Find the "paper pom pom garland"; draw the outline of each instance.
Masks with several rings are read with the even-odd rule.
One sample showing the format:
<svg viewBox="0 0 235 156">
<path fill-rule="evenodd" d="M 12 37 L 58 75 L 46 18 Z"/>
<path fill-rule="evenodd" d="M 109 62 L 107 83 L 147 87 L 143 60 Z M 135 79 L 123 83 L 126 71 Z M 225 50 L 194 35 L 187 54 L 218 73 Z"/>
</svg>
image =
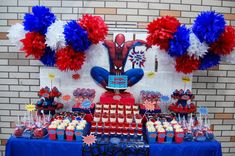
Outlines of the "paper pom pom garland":
<svg viewBox="0 0 235 156">
<path fill-rule="evenodd" d="M 23 21 L 24 27 L 24 29 L 31 32 L 37 32 L 43 34 L 45 34 L 47 32 L 47 28 L 56 20 L 56 18 L 54 14 L 50 12 L 49 8 L 47 8 L 43 6 L 34 6 L 32 9 L 33 14 L 27 13 L 25 14 L 24 19 L 24 23 Z"/>
<path fill-rule="evenodd" d="M 64 34 L 65 34 L 65 38 L 67 45 L 73 46 L 71 47 L 76 51 L 82 52 L 88 49 L 91 44 L 91 42 L 88 38 L 88 34 L 87 31 L 82 28 L 76 21 L 73 20 L 69 22 L 65 25 Z"/>
<path fill-rule="evenodd" d="M 191 73 L 195 70 L 205 70 L 209 68 L 220 63 L 221 57 L 223 61 L 229 62 L 233 62 L 233 59 L 228 58 L 231 57 L 234 57 L 234 55 L 230 55 L 235 46 L 235 29 L 230 26 L 225 26 L 225 20 L 223 15 L 215 12 L 216 11 L 208 11 L 204 12 L 201 12 L 196 19 L 191 32 L 184 26 L 180 26 L 180 23 L 175 21 L 173 17 L 166 16 L 155 20 L 149 24 L 147 28 L 148 34 L 147 41 L 149 45 L 156 45 L 165 50 L 168 54 L 168 55 L 176 60 L 175 68 L 177 72 L 181 72 L 187 74 Z M 225 55 L 229 56 L 227 58 Z"/>
<path fill-rule="evenodd" d="M 176 63 L 175 68 L 177 72 L 181 72 L 185 74 L 188 74 L 193 72 L 193 70 L 197 70 L 199 68 L 200 62 L 199 60 L 194 58 L 193 56 L 191 57 L 187 55 L 186 55 L 176 58 Z"/>
<path fill-rule="evenodd" d="M 196 19 L 194 24 L 192 28 L 193 32 L 194 32 L 201 42 L 205 42 L 204 41 L 209 44 L 215 42 L 223 32 L 225 27 L 225 23 L 224 16 L 221 14 L 217 13 L 213 11 L 206 11 L 201 13 Z"/>
<path fill-rule="evenodd" d="M 88 15 L 84 15 L 82 19 L 77 22 L 73 20 L 68 22 L 67 24 L 57 19 L 54 14 L 50 12 L 49 8 L 42 6 L 34 6 L 32 9 L 32 13 L 26 13 L 24 17 L 23 25 L 19 24 L 14 25 L 10 28 L 8 36 L 11 42 L 15 44 L 19 47 L 26 53 L 26 58 L 30 55 L 34 56 L 34 58 L 40 60 L 44 65 L 49 66 L 54 66 L 55 63 L 59 69 L 64 71 L 69 70 L 75 71 L 80 69 L 85 59 L 85 53 L 92 43 L 96 44 L 100 41 L 104 40 L 107 34 L 108 27 L 104 22 L 101 17 Z M 59 54 L 55 54 L 58 50 Z M 89 53 L 88 57 L 92 55 Z M 87 60 L 91 60 L 89 57 Z"/>
<path fill-rule="evenodd" d="M 64 25 L 61 21 L 57 20 L 54 14 L 50 12 L 49 8 L 42 6 L 36 6 L 32 8 L 32 13 L 25 14 L 24 19 L 23 26 L 19 24 L 14 25 L 10 28 L 8 36 L 11 42 L 15 44 L 25 52 L 27 58 L 30 54 L 47 66 L 52 66 L 55 64 L 59 69 L 64 71 L 68 70 L 72 70 L 76 71 L 80 69 L 85 61 L 86 53 L 92 44 L 96 44 L 100 41 L 104 40 L 108 30 L 107 26 L 100 17 L 89 15 L 85 15 L 77 22 L 73 20 Z M 148 34 L 147 41 L 149 45 L 155 45 L 159 46 L 161 50 L 167 51 L 168 55 L 176 59 L 175 71 L 186 73 L 190 73 L 194 70 L 200 69 L 203 70 L 218 64 L 221 59 L 226 62 L 234 62 L 235 54 L 231 52 L 235 46 L 235 31 L 233 27 L 229 26 L 225 27 L 225 21 L 223 15 L 212 11 L 207 11 L 201 13 L 196 19 L 191 32 L 184 26 L 180 26 L 180 22 L 175 17 L 167 16 L 156 19 L 147 26 Z M 208 53 L 208 44 L 210 48 Z M 95 53 L 95 49 L 91 51 Z M 90 53 L 87 57 L 91 57 Z M 88 58 L 86 60 L 93 60 Z"/>
<path fill-rule="evenodd" d="M 229 55 L 233 50 L 235 46 L 235 29 L 231 26 L 226 26 L 224 31 L 216 42 L 212 43 L 210 50 L 211 51 L 216 54 L 221 55 Z"/>
<path fill-rule="evenodd" d="M 201 43 L 197 37 L 192 31 L 190 34 L 190 45 L 187 50 L 188 52 L 187 54 L 192 57 L 193 56 L 198 59 L 201 58 L 203 58 L 206 53 L 208 52 L 208 48 L 209 48 L 207 44 L 205 42 Z"/>
<path fill-rule="evenodd" d="M 188 48 L 190 44 L 189 41 L 189 36 L 190 32 L 189 29 L 188 29 L 183 25 L 184 26 L 179 26 L 176 32 L 174 33 L 173 38 L 174 39 L 171 39 L 169 43 L 170 43 L 170 48 L 169 46 L 168 54 L 172 56 L 173 57 L 178 57 L 183 55 L 187 52 L 187 48 Z"/>
<path fill-rule="evenodd" d="M 27 33 L 24 29 L 23 25 L 22 25 L 18 23 L 16 24 L 12 26 L 11 27 L 8 32 L 9 32 L 7 36 L 9 39 L 11 43 L 15 44 L 18 48 L 22 48 L 22 42 L 19 41 L 25 38 L 25 34 Z"/>
<path fill-rule="evenodd" d="M 107 35 L 108 34 L 108 30 L 107 26 L 103 20 L 100 16 L 94 16 L 86 14 L 79 20 L 79 22 L 80 26 L 88 32 L 88 37 L 90 41 L 94 44 L 100 43 L 99 42 L 99 41 L 103 41 Z"/>
<path fill-rule="evenodd" d="M 49 66 L 54 66 L 55 62 L 55 51 L 52 50 L 48 47 L 46 47 L 45 52 L 41 58 L 40 59 L 40 60 L 44 65 Z"/>
<path fill-rule="evenodd" d="M 156 19 L 147 26 L 148 34 L 149 34 L 147 38 L 147 43 L 150 45 L 156 45 L 160 46 L 160 49 L 168 50 L 169 46 L 169 40 L 173 38 L 173 34 L 177 31 L 178 26 L 180 26 L 180 24 L 178 20 L 174 17 L 168 16 L 164 16 L 166 17 L 163 17 Z"/>
<path fill-rule="evenodd" d="M 221 59 L 220 56 L 211 52 L 208 52 L 207 55 L 203 56 L 205 57 L 201 59 L 201 63 L 199 69 L 201 70 L 205 70 L 211 67 L 218 65 Z"/>
<path fill-rule="evenodd" d="M 61 71 L 65 71 L 70 70 L 75 71 L 80 70 L 85 60 L 85 54 L 82 52 L 75 52 L 71 46 L 67 46 L 67 47 L 60 49 L 56 54 L 56 65 Z"/>
<path fill-rule="evenodd" d="M 64 30 L 64 22 L 63 22 L 59 20 L 58 20 L 49 27 L 48 28 L 46 35 L 46 42 L 47 46 L 48 46 L 53 50 L 58 50 L 66 46 L 65 43 Z"/>
<path fill-rule="evenodd" d="M 45 44 L 45 36 L 40 34 L 41 33 L 34 32 L 30 32 L 26 34 L 24 39 L 21 40 L 21 41 L 23 44 L 23 46 L 21 50 L 25 51 L 26 55 L 27 58 L 29 55 L 33 55 L 35 59 L 40 59 L 43 55 L 45 52 L 46 45 Z"/>
<path fill-rule="evenodd" d="M 235 50 L 230 54 L 225 56 L 221 56 L 221 61 L 226 62 L 224 63 L 235 64 Z"/>
</svg>

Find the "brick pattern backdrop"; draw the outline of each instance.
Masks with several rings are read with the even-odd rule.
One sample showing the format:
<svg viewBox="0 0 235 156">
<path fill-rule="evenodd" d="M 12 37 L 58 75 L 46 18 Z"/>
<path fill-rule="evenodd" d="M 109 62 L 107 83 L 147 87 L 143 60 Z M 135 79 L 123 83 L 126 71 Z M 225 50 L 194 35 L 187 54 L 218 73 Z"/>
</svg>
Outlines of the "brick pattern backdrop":
<svg viewBox="0 0 235 156">
<path fill-rule="evenodd" d="M 83 13 L 89 13 L 102 16 L 109 25 L 111 32 L 116 27 L 115 29 L 141 29 L 145 28 L 146 24 L 156 17 L 168 15 L 175 16 L 183 23 L 189 25 L 193 22 L 195 17 L 200 11 L 209 10 L 215 10 L 224 14 L 228 24 L 235 26 L 235 1 L 231 0 L 154 0 L 97 0 L 95 1 L 65 0 L 0 0 L 0 155 L 4 155 L 5 145 L 10 133 L 12 133 L 18 115 L 23 115 L 24 108 L 24 104 L 37 101 L 37 92 L 39 88 L 39 75 L 40 63 L 31 58 L 25 59 L 24 54 L 18 51 L 8 40 L 6 36 L 8 30 L 11 25 L 22 21 L 24 13 L 29 12 L 34 5 L 44 5 L 50 7 L 57 17 L 63 20 L 78 19 Z M 209 116 L 218 140 L 222 142 L 222 149 L 225 156 L 234 156 L 235 154 L 235 90 L 235 65 L 228 65 L 224 64 L 207 71 L 198 71 L 194 73 L 193 86 L 193 91 L 196 95 L 196 102 L 198 106 L 207 106 L 209 110 Z"/>
</svg>

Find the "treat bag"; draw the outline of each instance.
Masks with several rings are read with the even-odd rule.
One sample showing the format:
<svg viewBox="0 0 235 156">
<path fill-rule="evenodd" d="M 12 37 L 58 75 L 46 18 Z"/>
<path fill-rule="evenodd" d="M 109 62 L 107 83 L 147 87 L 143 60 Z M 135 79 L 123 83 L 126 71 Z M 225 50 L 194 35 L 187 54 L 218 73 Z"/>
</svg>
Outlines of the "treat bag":
<svg viewBox="0 0 235 156">
<path fill-rule="evenodd" d="M 66 140 L 68 141 L 72 141 L 73 139 L 74 134 L 74 130 L 66 130 Z"/>
<path fill-rule="evenodd" d="M 175 142 L 178 143 L 182 143 L 184 138 L 184 132 L 175 132 Z"/>
<path fill-rule="evenodd" d="M 83 130 L 75 130 L 75 134 L 76 140 L 77 141 L 81 142 L 82 140 Z"/>
<path fill-rule="evenodd" d="M 163 143 L 165 140 L 165 132 L 158 132 L 158 143 Z"/>
<path fill-rule="evenodd" d="M 48 132 L 50 140 L 56 140 L 56 128 L 48 128 Z"/>
<path fill-rule="evenodd" d="M 156 142 L 157 132 L 148 132 L 148 135 L 147 133 L 149 143 L 155 143 Z"/>
<path fill-rule="evenodd" d="M 166 142 L 168 143 L 172 143 L 174 135 L 174 132 L 172 131 L 167 131 L 166 134 Z"/>
<path fill-rule="evenodd" d="M 57 129 L 57 139 L 60 140 L 64 140 L 64 135 L 65 131 L 61 129 Z"/>
</svg>

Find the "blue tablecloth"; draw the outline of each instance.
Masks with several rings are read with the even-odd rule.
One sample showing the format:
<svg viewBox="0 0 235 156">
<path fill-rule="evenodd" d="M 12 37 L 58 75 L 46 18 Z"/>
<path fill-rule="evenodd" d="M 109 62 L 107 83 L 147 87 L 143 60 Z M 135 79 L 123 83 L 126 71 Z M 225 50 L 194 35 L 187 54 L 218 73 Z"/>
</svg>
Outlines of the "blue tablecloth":
<svg viewBox="0 0 235 156">
<path fill-rule="evenodd" d="M 48 138 L 44 139 L 28 139 L 20 138 L 10 137 L 7 143 L 6 148 L 6 156 L 81 156 L 82 154 L 82 142 L 55 141 L 49 140 Z"/>
<path fill-rule="evenodd" d="M 98 154 L 95 152 L 91 152 L 94 148 L 90 149 L 89 148 L 82 147 L 82 143 L 74 141 L 73 142 L 61 141 L 52 141 L 47 138 L 45 139 L 30 139 L 18 138 L 10 137 L 7 143 L 6 148 L 6 156 L 82 156 L 82 150 L 84 155 L 89 155 L 89 149 L 91 155 L 94 154 Z M 176 143 L 168 144 L 167 143 L 161 144 L 149 144 L 149 152 L 150 156 L 222 156 L 221 148 L 221 144 L 216 141 L 211 142 L 184 142 L 180 144 L 174 144 Z M 147 155 L 148 150 L 144 151 L 141 147 L 137 155 Z M 113 150 L 112 155 L 115 155 L 115 150 L 121 151 L 116 145 L 115 149 L 110 149 L 105 151 Z M 127 153 L 131 152 L 125 147 Z M 107 146 L 107 148 L 112 148 L 114 147 Z M 140 152 L 147 152 L 144 154 Z"/>
<path fill-rule="evenodd" d="M 216 141 L 211 141 L 213 142 L 184 142 L 180 144 L 174 144 L 176 143 L 168 144 L 150 144 L 150 156 L 222 156 L 221 148 L 221 144 L 220 143 Z"/>
</svg>

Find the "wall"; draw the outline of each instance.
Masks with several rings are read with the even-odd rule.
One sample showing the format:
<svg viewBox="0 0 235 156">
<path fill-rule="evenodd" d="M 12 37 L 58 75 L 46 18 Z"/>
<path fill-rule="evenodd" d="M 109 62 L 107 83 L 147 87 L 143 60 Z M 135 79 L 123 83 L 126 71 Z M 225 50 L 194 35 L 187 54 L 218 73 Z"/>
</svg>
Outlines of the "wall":
<svg viewBox="0 0 235 156">
<path fill-rule="evenodd" d="M 0 140 L 0 149 L 2 156 L 4 153 L 6 141 L 13 129 L 14 123 L 17 119 L 17 115 L 23 115 L 24 104 L 34 102 L 37 98 L 37 92 L 39 88 L 39 75 L 40 63 L 32 59 L 25 59 L 23 53 L 19 53 L 15 47 L 11 45 L 7 39 L 6 34 L 9 26 L 17 22 L 21 22 L 25 12 L 30 12 L 32 6 L 40 4 L 51 7 L 52 11 L 56 13 L 57 17 L 63 20 L 77 19 L 84 13 L 89 13 L 101 15 L 111 27 L 123 28 L 142 28 L 155 17 L 167 15 L 176 16 L 183 23 L 190 25 L 193 21 L 198 12 L 206 10 L 215 10 L 224 14 L 229 24 L 235 25 L 235 3 L 230 0 L 223 1 L 219 0 L 114 0 L 80 1 L 40 0 L 0 0 Z M 211 121 L 214 125 L 214 129 L 218 140 L 222 142 L 224 156 L 235 155 L 235 110 L 234 106 L 235 96 L 235 65 L 221 65 L 209 71 L 199 71 L 195 72 L 193 82 L 193 90 L 196 95 L 196 102 L 198 106 L 207 106 L 209 109 Z M 129 24 L 124 26 L 121 24 Z"/>
</svg>

